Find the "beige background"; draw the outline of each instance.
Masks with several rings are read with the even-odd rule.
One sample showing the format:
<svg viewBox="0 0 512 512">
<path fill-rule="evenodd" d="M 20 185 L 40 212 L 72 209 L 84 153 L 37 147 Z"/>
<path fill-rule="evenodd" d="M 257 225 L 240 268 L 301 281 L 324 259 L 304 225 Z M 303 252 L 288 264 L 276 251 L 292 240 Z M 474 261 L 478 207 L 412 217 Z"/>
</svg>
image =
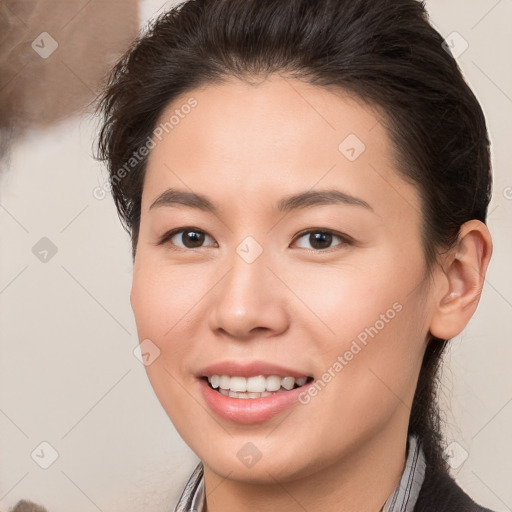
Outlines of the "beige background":
<svg viewBox="0 0 512 512">
<path fill-rule="evenodd" d="M 177 434 L 152 391 L 143 366 L 132 353 L 138 342 L 129 302 L 132 266 L 128 236 L 122 231 L 111 198 L 95 199 L 93 190 L 105 182 L 105 173 L 90 156 L 98 122 L 85 115 L 75 115 L 48 128 L 28 130 L 13 146 L 10 165 L 2 170 L 0 204 L 1 249 L 0 254 L 0 511 L 6 511 L 20 499 L 30 499 L 46 506 L 50 512 L 170 511 L 197 460 Z M 511 0 L 432 0 L 426 3 L 435 25 L 445 37 L 457 31 L 470 45 L 457 59 L 485 111 L 493 144 L 494 194 L 488 222 L 496 246 L 479 310 L 464 333 L 453 341 L 446 362 L 442 392 L 452 464 L 458 483 L 477 501 L 497 511 L 512 510 L 512 381 L 511 372 L 512 288 L 510 266 L 512 251 L 512 175 L 510 170 L 512 125 Z M 40 468 L 30 455 L 45 440 L 58 452 L 58 459 L 47 469 Z M 31 249 L 43 236 L 51 239 L 58 252 L 45 264 L 35 257 Z M 164 5 L 163 1 L 145 0 L 139 6 L 141 27 Z"/>
</svg>

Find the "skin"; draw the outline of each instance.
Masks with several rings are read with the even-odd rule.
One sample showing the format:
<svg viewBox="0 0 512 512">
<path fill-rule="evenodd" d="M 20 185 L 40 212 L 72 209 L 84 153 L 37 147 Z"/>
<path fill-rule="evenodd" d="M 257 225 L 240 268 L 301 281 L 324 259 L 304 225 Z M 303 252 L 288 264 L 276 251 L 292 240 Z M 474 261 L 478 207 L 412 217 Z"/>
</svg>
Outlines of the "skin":
<svg viewBox="0 0 512 512">
<path fill-rule="evenodd" d="M 445 254 L 429 279 L 420 237 L 421 207 L 418 191 L 397 173 L 392 146 L 378 112 L 345 94 L 273 75 L 255 86 L 234 80 L 197 89 L 177 98 L 162 116 L 163 121 L 192 96 L 198 104 L 151 150 L 143 189 L 141 223 L 134 268 L 131 301 L 140 340 L 149 339 L 160 349 L 160 356 L 145 369 L 156 394 L 182 438 L 204 463 L 208 511 L 285 511 L 312 510 L 378 511 L 398 483 L 404 467 L 408 419 L 423 355 L 430 333 L 442 338 L 454 337 L 462 330 L 476 309 L 491 251 L 491 240 L 486 226 L 475 220 L 463 225 L 458 245 Z M 402 308 L 306 406 L 298 403 L 265 422 L 243 425 L 217 417 L 204 401 L 195 375 L 200 368 L 220 360 L 269 360 L 320 379 L 365 328 L 372 326 L 397 302 Z M 343 203 L 317 205 L 285 213 L 277 209 L 278 200 L 292 194 L 333 188 L 363 200 L 372 208 Z M 207 196 L 219 208 L 216 214 L 180 204 L 149 208 L 158 196 L 170 187 Z M 181 232 L 159 245 L 167 231 L 193 226 L 206 234 L 202 247 L 186 248 Z M 367 147 L 355 161 L 348 160 L 337 147 L 350 134 L 355 134 Z M 252 236 L 264 251 L 253 263 L 247 263 L 235 250 L 247 236 Z M 236 453 L 249 441 L 261 452 L 261 459 L 250 468 L 241 463 Z M 349 236 L 348 243 L 335 236 L 321 249 L 304 231 L 318 232 L 320 228 Z"/>
</svg>

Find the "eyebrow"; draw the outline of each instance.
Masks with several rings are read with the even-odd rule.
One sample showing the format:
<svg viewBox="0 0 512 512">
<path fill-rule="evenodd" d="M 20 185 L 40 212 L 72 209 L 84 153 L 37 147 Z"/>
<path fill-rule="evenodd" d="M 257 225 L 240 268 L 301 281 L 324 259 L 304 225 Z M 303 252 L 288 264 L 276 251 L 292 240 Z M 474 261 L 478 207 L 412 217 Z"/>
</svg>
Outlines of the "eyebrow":
<svg viewBox="0 0 512 512">
<path fill-rule="evenodd" d="M 325 189 L 327 190 L 309 191 L 285 197 L 278 202 L 278 210 L 284 212 L 311 207 L 314 206 L 336 204 L 343 204 L 363 207 L 372 211 L 374 210 L 367 202 L 361 199 L 335 189 Z"/>
<path fill-rule="evenodd" d="M 362 207 L 372 211 L 374 210 L 366 201 L 335 189 L 325 189 L 327 190 L 309 191 L 300 193 L 284 197 L 277 203 L 277 209 L 282 212 L 286 212 L 315 206 L 335 204 L 343 204 Z M 217 214 L 218 209 L 213 202 L 203 195 L 192 192 L 169 188 L 157 197 L 148 209 L 166 206 L 174 206 L 178 204 Z"/>
</svg>

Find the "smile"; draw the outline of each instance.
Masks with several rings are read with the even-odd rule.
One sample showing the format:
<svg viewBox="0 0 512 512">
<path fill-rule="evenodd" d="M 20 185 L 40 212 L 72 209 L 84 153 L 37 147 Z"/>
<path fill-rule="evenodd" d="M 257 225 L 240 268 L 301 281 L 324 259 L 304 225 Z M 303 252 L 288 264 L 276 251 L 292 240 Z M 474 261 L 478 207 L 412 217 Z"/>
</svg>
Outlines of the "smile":
<svg viewBox="0 0 512 512">
<path fill-rule="evenodd" d="M 255 399 L 267 397 L 279 393 L 284 393 L 303 386 L 314 379 L 311 377 L 298 377 L 288 376 L 282 377 L 278 375 L 274 375 L 266 376 L 260 375 L 248 377 L 223 375 L 214 375 L 205 377 L 210 387 L 226 397 L 246 399 Z"/>
</svg>

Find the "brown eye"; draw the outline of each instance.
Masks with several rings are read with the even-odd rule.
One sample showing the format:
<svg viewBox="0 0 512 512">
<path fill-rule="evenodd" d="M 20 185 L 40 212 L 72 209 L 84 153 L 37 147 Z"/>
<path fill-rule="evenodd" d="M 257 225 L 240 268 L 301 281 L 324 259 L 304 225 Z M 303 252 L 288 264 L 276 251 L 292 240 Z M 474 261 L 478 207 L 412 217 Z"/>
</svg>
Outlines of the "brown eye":
<svg viewBox="0 0 512 512">
<path fill-rule="evenodd" d="M 204 232 L 195 228 L 180 228 L 164 235 L 164 236 L 158 245 L 170 244 L 182 249 L 195 249 L 203 247 L 206 241 L 210 242 L 205 246 L 214 246 L 216 245 L 212 238 Z"/>
<path fill-rule="evenodd" d="M 329 248 L 332 242 L 333 236 L 329 233 L 310 233 L 309 236 L 309 242 L 314 249 L 324 249 Z"/>
<path fill-rule="evenodd" d="M 341 235 L 328 230 L 311 230 L 304 233 L 298 237 L 298 246 L 307 249 L 312 249 L 318 251 L 329 249 L 336 246 L 341 245 L 341 246 L 345 245 L 349 242 L 347 238 Z M 333 244 L 333 242 L 338 242 Z"/>
<path fill-rule="evenodd" d="M 205 238 L 205 234 L 201 232 L 193 231 L 183 231 L 181 234 L 181 241 L 185 247 L 190 248 L 196 248 L 201 246 L 204 242 Z"/>
</svg>

